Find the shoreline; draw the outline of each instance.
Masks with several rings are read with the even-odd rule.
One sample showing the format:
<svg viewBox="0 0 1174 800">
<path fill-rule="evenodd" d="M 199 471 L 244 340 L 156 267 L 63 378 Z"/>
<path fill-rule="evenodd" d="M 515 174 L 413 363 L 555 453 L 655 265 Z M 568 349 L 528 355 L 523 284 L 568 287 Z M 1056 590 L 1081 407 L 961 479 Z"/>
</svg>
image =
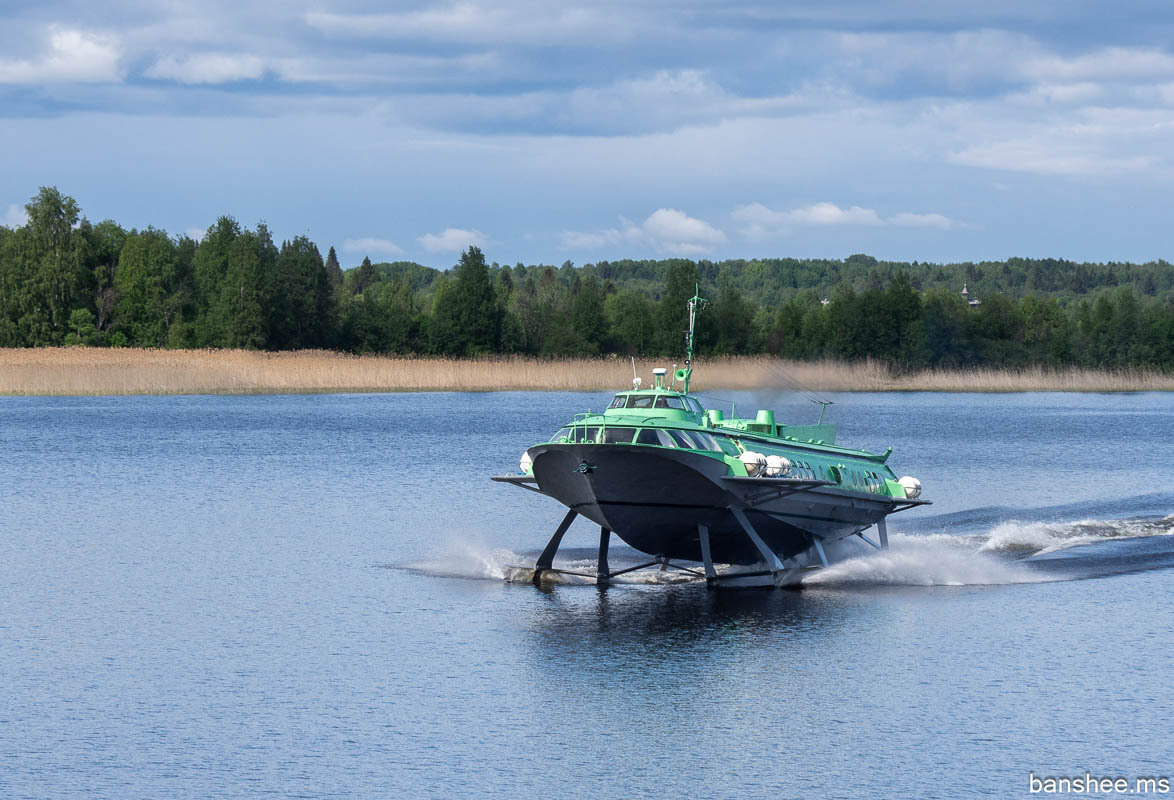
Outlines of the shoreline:
<svg viewBox="0 0 1174 800">
<path fill-rule="evenodd" d="M 0 349 L 0 396 L 73 396 L 338 393 L 440 391 L 610 391 L 631 386 L 631 362 L 625 358 L 543 360 L 529 357 L 495 357 L 464 359 L 348 355 L 327 351 L 264 352 L 236 350 L 162 350 L 72 347 L 64 348 Z M 835 392 L 1115 392 L 1174 391 L 1174 374 L 1150 370 L 1022 369 L 927 370 L 896 376 L 880 363 L 798 362 L 760 356 L 697 359 L 693 387 L 696 391 L 786 389 L 797 385 L 808 391 Z M 637 367 L 647 386 L 653 366 L 672 367 L 672 360 L 637 359 Z"/>
</svg>

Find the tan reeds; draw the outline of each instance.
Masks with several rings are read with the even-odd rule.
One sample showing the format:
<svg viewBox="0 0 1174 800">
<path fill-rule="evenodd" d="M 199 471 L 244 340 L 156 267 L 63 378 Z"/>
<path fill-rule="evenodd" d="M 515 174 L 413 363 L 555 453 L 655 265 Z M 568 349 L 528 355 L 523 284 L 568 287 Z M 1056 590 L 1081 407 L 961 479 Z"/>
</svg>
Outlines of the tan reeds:
<svg viewBox="0 0 1174 800">
<path fill-rule="evenodd" d="M 631 383 L 631 362 L 623 358 L 546 360 L 512 357 L 465 360 L 434 358 L 359 357 L 324 351 L 273 353 L 232 350 L 160 350 L 81 348 L 46 348 L 38 349 L 0 349 L 0 395 L 92 395 L 359 392 L 416 391 L 576 390 L 599 391 L 624 388 Z M 793 381 L 818 391 L 945 391 L 970 392 L 1069 391 L 1097 392 L 1153 390 L 1174 391 L 1174 375 L 1152 371 L 1044 370 L 932 370 L 896 376 L 880 363 L 793 362 L 763 357 L 699 359 L 694 387 L 699 390 L 776 388 Z M 670 366 L 670 362 L 644 360 L 637 363 L 647 387 L 652 366 Z"/>
</svg>

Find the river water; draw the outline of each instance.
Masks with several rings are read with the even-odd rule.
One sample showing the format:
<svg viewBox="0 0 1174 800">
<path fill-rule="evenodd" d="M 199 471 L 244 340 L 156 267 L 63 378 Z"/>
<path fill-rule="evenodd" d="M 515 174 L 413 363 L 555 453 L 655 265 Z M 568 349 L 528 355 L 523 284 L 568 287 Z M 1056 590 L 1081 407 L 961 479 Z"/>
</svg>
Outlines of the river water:
<svg viewBox="0 0 1174 800">
<path fill-rule="evenodd" d="M 539 589 L 502 581 L 507 565 L 531 563 L 563 514 L 553 501 L 486 479 L 513 470 L 524 447 L 546 438 L 575 412 L 602 408 L 604 394 L 490 393 L 238 397 L 0 398 L 0 795 L 7 798 L 524 796 L 533 795 L 898 798 L 1030 797 L 1029 776 L 1174 776 L 1174 602 L 1174 394 L 1068 395 L 865 394 L 832 396 L 840 442 L 880 451 L 892 444 L 894 470 L 919 477 L 934 505 L 893 516 L 889 552 L 832 566 L 798 591 L 707 591 L 702 584 L 639 577 L 604 590 L 570 583 Z M 744 414 L 761 405 L 794 422 L 812 422 L 817 408 L 791 395 L 725 395 Z M 590 566 L 598 531 L 582 521 L 571 528 L 559 564 Z M 637 555 L 613 545 L 613 566 Z"/>
</svg>

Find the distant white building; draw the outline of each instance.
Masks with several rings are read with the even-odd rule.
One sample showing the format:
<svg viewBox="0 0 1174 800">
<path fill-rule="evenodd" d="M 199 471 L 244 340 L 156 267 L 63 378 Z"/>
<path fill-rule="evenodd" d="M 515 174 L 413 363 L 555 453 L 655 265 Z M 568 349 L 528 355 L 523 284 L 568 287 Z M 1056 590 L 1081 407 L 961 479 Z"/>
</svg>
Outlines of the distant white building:
<svg viewBox="0 0 1174 800">
<path fill-rule="evenodd" d="M 963 299 L 967 302 L 969 306 L 974 307 L 981 305 L 981 300 L 975 298 L 971 299 L 966 283 L 964 283 L 964 286 L 961 292 Z"/>
</svg>

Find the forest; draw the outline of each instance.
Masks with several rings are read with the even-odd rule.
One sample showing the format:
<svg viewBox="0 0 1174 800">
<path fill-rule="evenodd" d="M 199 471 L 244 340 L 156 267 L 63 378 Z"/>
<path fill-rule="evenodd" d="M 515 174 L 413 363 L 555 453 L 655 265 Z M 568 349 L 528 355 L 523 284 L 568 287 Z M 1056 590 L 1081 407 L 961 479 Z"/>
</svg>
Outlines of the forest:
<svg viewBox="0 0 1174 800">
<path fill-rule="evenodd" d="M 320 348 L 360 353 L 449 355 L 525 354 L 542 357 L 681 354 L 687 301 L 697 285 L 709 301 L 698 322 L 698 354 L 769 354 L 801 359 L 880 360 L 899 370 L 933 367 L 1087 366 L 1174 369 L 1174 268 L 1168 263 L 1080 263 L 1056 259 L 1011 258 L 1005 261 L 949 264 L 881 261 L 861 253 L 842 259 L 632 260 L 576 265 L 498 265 L 472 246 L 446 271 L 410 262 L 363 263 L 344 270 L 332 246 L 325 254 L 304 235 L 277 244 L 264 223 L 248 230 L 230 216 L 220 217 L 198 241 L 153 228 L 128 230 L 111 220 L 90 224 L 72 198 L 46 186 L 26 205 L 27 223 L 17 228 L 0 227 L 0 347 L 79 346 L 285 350 Z"/>
</svg>

